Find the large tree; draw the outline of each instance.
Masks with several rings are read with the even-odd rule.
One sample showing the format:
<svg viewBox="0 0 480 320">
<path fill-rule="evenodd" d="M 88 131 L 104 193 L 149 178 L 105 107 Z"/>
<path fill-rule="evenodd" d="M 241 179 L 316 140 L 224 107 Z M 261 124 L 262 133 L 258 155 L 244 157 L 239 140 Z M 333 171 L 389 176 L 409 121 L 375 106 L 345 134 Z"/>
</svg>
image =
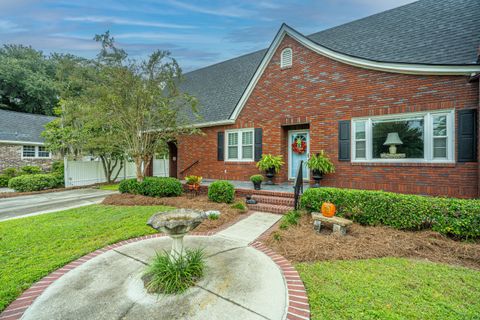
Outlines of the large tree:
<svg viewBox="0 0 480 320">
<path fill-rule="evenodd" d="M 143 181 L 149 163 L 157 151 L 163 148 L 168 141 L 175 140 L 178 135 L 198 133 L 190 124 L 190 119 L 189 115 L 196 112 L 197 100 L 188 94 L 179 90 L 179 85 L 182 79 L 182 71 L 176 60 L 172 58 L 169 52 L 158 50 L 154 52 L 145 60 L 140 60 L 129 59 L 125 52 L 115 46 L 114 40 L 108 32 L 102 35 L 97 35 L 94 39 L 102 44 L 102 48 L 98 57 L 98 61 L 101 66 L 101 80 L 89 93 L 90 103 L 101 113 L 105 115 L 117 130 L 117 138 L 126 153 L 135 161 L 137 181 Z"/>
<path fill-rule="evenodd" d="M 52 136 L 49 147 L 71 153 L 95 150 L 94 146 L 102 146 L 101 151 L 112 150 L 109 156 L 124 154 L 135 161 L 137 180 L 142 181 L 147 171 L 148 166 L 156 152 L 164 149 L 167 142 L 175 140 L 179 135 L 197 133 L 190 123 L 192 113 L 196 113 L 197 102 L 195 98 L 179 90 L 179 85 L 182 79 L 182 72 L 180 67 L 167 51 L 155 51 L 145 60 L 130 59 L 124 50 L 116 47 L 113 39 L 108 32 L 95 36 L 95 40 L 101 44 L 101 49 L 94 64 L 88 63 L 78 71 L 71 67 L 66 67 L 68 87 L 62 90 L 62 101 L 61 105 L 62 119 L 50 132 Z M 72 64 L 72 60 L 67 58 L 66 65 Z M 56 146 L 57 141 L 64 141 Z M 78 61 L 72 65 L 78 65 Z"/>
<path fill-rule="evenodd" d="M 100 158 L 107 182 L 115 181 L 122 169 L 124 164 L 125 154 L 116 137 L 118 131 L 113 122 L 109 121 L 106 115 L 98 110 L 96 106 L 91 104 L 90 92 L 101 80 L 101 69 L 97 62 L 69 55 L 55 55 L 51 58 L 56 60 L 57 68 L 56 78 L 60 81 L 59 90 L 62 97 L 55 111 L 59 118 L 49 123 L 42 134 L 45 138 L 47 148 L 55 153 L 74 158 L 86 155 Z"/>
<path fill-rule="evenodd" d="M 0 108 L 23 112 L 51 115 L 53 114 L 53 109 L 58 102 L 59 98 L 59 91 L 58 84 L 55 78 L 56 70 L 56 63 L 44 56 L 41 52 L 29 47 L 18 45 L 5 45 L 0 51 Z"/>
</svg>

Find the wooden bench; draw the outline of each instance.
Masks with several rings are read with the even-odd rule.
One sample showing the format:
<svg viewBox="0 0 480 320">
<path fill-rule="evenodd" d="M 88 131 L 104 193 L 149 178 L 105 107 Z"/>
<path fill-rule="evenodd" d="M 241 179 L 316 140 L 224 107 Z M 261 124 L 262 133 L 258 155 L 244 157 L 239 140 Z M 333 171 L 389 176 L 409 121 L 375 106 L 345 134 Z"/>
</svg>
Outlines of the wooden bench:
<svg viewBox="0 0 480 320">
<path fill-rule="evenodd" d="M 320 232 L 322 224 L 322 222 L 327 223 L 331 223 L 333 226 L 333 233 L 335 234 L 342 235 L 342 236 L 346 234 L 347 230 L 347 228 L 354 223 L 350 220 L 339 217 L 333 216 L 335 217 L 326 217 L 322 215 L 323 214 L 317 212 L 313 212 L 312 217 L 314 221 L 314 229 L 318 232 Z"/>
</svg>

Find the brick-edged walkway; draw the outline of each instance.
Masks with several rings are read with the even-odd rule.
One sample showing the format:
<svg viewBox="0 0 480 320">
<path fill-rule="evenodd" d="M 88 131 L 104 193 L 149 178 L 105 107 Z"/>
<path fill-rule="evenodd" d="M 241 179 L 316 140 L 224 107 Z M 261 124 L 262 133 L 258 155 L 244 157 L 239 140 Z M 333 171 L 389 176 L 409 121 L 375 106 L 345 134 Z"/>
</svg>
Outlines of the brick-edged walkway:
<svg viewBox="0 0 480 320">
<path fill-rule="evenodd" d="M 0 320 L 15 320 L 20 319 L 33 302 L 55 281 L 70 271 L 78 267 L 101 254 L 128 244 L 144 240 L 167 236 L 163 234 L 153 234 L 122 241 L 102 248 L 88 254 L 60 268 L 41 279 L 24 292 L 21 296 L 11 303 L 0 315 Z M 286 319 L 293 320 L 306 320 L 310 319 L 310 312 L 307 295 L 302 281 L 298 273 L 288 260 L 273 251 L 258 241 L 254 241 L 248 245 L 262 252 L 272 259 L 280 269 L 284 277 L 286 283 L 288 295 Z M 238 220 L 225 225 L 213 231 L 205 232 L 192 232 L 188 235 L 201 236 L 212 236 L 238 222 Z M 247 213 L 244 218 L 250 215 Z"/>
</svg>

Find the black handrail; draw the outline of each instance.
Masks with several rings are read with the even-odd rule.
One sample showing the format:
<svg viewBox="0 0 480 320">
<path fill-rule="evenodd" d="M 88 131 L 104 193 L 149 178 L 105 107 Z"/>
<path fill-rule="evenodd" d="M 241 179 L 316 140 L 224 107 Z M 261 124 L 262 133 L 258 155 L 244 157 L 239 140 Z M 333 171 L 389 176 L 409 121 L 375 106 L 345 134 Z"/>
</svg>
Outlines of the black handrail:
<svg viewBox="0 0 480 320">
<path fill-rule="evenodd" d="M 191 164 L 183 170 L 180 172 L 180 176 L 181 175 L 185 172 L 191 168 L 195 165 L 199 163 L 199 160 L 197 160 Z"/>
<path fill-rule="evenodd" d="M 294 187 L 294 206 L 295 210 L 298 210 L 299 206 L 299 198 L 302 193 L 303 195 L 303 160 L 301 160 L 298 169 L 295 181 Z"/>
</svg>

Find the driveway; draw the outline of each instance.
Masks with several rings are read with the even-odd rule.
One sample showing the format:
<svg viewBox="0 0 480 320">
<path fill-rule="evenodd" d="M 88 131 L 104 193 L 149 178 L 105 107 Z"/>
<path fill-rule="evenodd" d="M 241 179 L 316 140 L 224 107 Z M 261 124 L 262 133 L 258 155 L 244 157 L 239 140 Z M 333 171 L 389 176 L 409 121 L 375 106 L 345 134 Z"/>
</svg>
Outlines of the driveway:
<svg viewBox="0 0 480 320">
<path fill-rule="evenodd" d="M 116 193 L 116 191 L 111 191 L 86 188 L 88 189 L 78 189 L 65 191 L 61 191 L 14 197 L 10 198 L 0 199 L 0 221 L 58 211 L 92 204 L 99 203 L 108 195 Z"/>
</svg>

